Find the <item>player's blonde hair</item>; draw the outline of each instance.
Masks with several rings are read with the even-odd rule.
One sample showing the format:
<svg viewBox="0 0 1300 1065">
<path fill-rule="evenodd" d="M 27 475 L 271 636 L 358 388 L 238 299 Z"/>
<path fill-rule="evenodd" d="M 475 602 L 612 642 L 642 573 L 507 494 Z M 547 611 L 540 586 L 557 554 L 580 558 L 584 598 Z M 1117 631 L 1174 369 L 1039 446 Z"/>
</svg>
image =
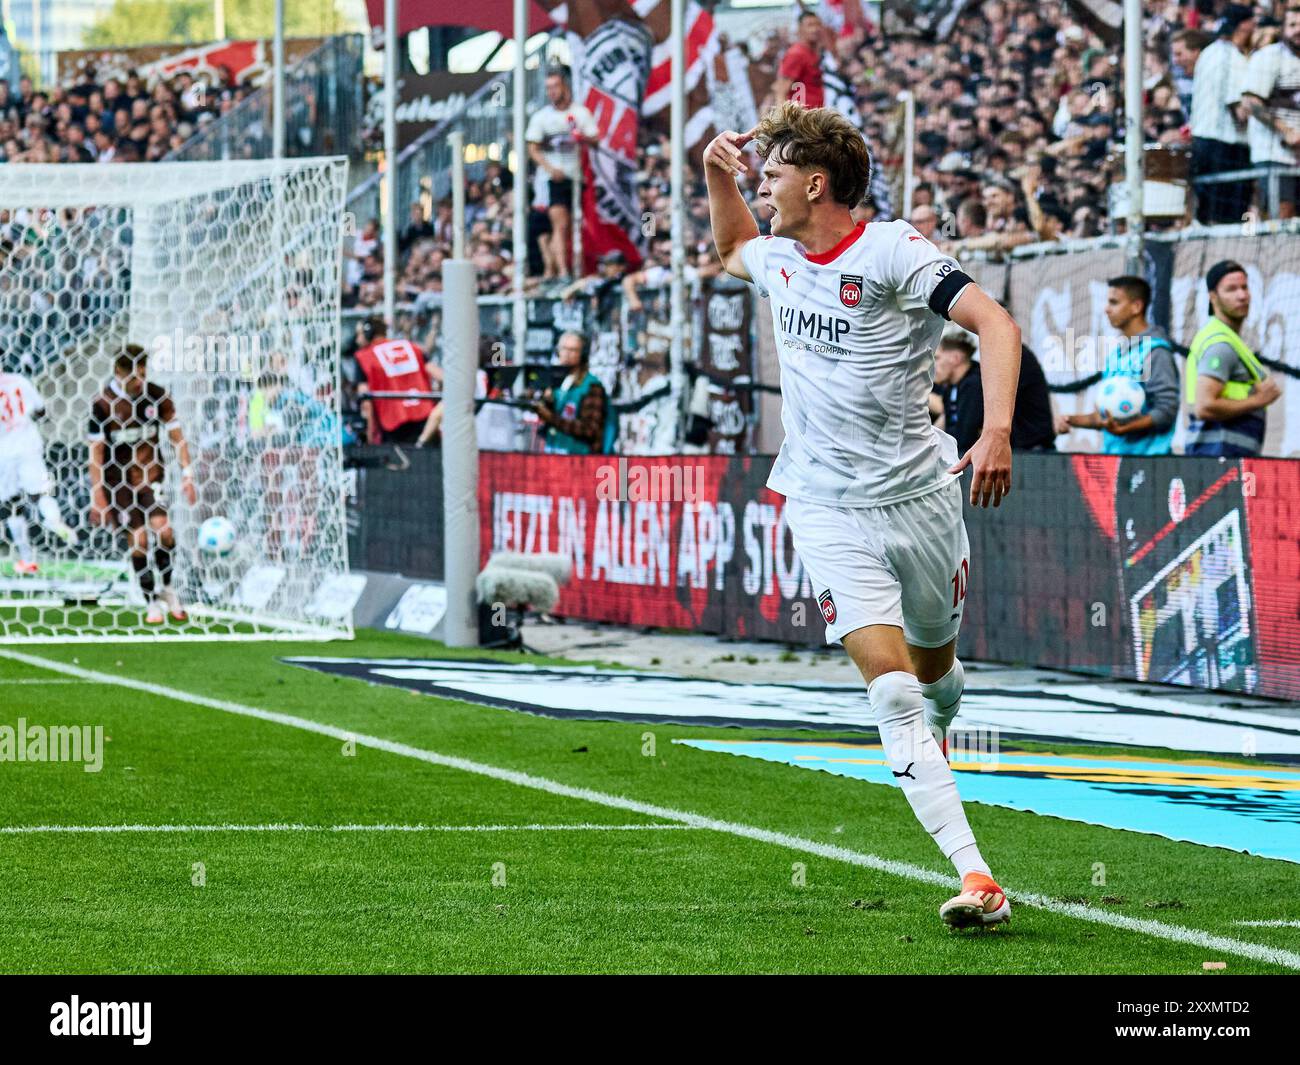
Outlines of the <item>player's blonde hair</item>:
<svg viewBox="0 0 1300 1065">
<path fill-rule="evenodd" d="M 834 201 L 851 209 L 862 201 L 870 182 L 870 155 L 862 134 L 840 113 L 828 108 L 806 108 L 793 101 L 787 101 L 769 110 L 755 128 L 754 138 L 756 154 L 765 159 L 777 152 L 780 162 L 801 169 L 815 169 L 826 172 Z"/>
</svg>

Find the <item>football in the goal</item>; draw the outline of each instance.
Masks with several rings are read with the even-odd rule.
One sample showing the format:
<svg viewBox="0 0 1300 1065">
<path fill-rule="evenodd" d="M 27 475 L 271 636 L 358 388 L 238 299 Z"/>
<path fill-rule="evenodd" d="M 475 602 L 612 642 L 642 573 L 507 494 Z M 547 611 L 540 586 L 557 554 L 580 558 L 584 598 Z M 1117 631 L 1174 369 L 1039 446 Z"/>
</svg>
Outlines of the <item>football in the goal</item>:
<svg viewBox="0 0 1300 1065">
<path fill-rule="evenodd" d="M 198 538 L 199 550 L 206 556 L 218 558 L 226 557 L 232 553 L 236 545 L 237 534 L 234 526 L 226 517 L 214 516 L 204 521 L 199 529 Z"/>
</svg>

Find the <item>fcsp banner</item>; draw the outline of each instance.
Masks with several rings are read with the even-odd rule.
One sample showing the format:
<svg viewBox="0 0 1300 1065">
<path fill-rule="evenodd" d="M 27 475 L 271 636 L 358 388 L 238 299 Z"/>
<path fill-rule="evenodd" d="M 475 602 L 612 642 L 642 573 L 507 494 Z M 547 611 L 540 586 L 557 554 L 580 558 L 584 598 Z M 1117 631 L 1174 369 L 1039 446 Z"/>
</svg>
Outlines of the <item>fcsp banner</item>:
<svg viewBox="0 0 1300 1065">
<path fill-rule="evenodd" d="M 594 271 L 596 258 L 610 250 L 622 250 L 634 267 L 642 262 L 647 241 L 634 189 L 638 138 L 644 121 L 666 134 L 670 108 L 672 59 L 671 8 L 665 0 L 545 0 L 548 17 L 565 28 L 572 58 L 574 97 L 595 116 L 600 142 L 584 152 L 583 247 L 586 270 Z M 698 153 L 714 121 L 712 91 L 730 78 L 728 65 L 720 61 L 720 39 L 711 12 L 693 1 L 685 9 L 685 139 L 689 152 Z"/>
</svg>

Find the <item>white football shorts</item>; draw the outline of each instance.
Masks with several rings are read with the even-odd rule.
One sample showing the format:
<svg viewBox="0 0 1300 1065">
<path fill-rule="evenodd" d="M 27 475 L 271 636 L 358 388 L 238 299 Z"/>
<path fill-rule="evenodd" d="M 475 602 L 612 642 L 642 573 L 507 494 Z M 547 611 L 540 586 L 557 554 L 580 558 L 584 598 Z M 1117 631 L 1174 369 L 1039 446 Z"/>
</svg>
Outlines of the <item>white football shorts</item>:
<svg viewBox="0 0 1300 1065">
<path fill-rule="evenodd" d="M 797 553 L 807 571 L 826 625 L 826 643 L 840 642 L 845 634 L 867 625 L 892 625 L 902 628 L 908 644 L 919 647 L 941 647 L 955 638 L 960 628 L 969 569 L 969 543 L 962 515 L 963 493 L 961 482 L 955 479 L 939 489 L 900 503 L 877 507 L 839 507 L 789 498 L 785 513 Z"/>
<path fill-rule="evenodd" d="M 42 440 L 38 434 L 17 430 L 0 440 L 0 501 L 7 501 L 23 493 L 35 496 L 47 494 L 51 491 L 50 477 L 44 461 Z"/>
</svg>

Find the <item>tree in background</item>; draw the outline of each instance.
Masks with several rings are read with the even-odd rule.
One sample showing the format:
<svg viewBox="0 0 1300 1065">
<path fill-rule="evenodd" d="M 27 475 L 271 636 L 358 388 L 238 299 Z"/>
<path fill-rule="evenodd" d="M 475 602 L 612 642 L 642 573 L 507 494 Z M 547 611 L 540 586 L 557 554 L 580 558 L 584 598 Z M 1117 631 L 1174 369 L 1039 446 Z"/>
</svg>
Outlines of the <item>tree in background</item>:
<svg viewBox="0 0 1300 1065">
<path fill-rule="evenodd" d="M 145 44 L 194 43 L 214 40 L 215 34 L 212 0 L 116 0 L 112 8 L 87 29 L 83 37 L 83 47 L 126 47 Z M 366 31 L 362 5 L 332 0 L 285 0 L 285 35 L 291 37 L 312 37 Z M 232 40 L 271 37 L 274 27 L 274 0 L 225 0 L 225 37 Z"/>
</svg>

